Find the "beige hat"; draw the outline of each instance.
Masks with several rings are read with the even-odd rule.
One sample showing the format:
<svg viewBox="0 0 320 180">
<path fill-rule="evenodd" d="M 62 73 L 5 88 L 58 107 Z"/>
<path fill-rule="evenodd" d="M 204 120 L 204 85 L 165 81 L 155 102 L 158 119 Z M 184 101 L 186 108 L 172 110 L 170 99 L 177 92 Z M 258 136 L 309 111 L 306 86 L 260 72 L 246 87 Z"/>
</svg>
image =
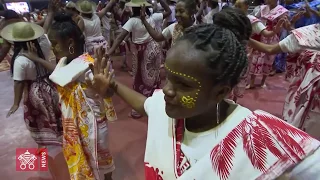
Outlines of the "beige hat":
<svg viewBox="0 0 320 180">
<path fill-rule="evenodd" d="M 13 23 L 6 26 L 1 30 L 1 37 L 8 41 L 17 42 L 24 42 L 34 40 L 40 37 L 44 34 L 44 29 L 40 26 L 33 23 L 25 22 L 15 22 L 17 23 Z"/>
<path fill-rule="evenodd" d="M 75 3 L 71 1 L 66 4 L 66 8 L 70 8 L 70 9 L 74 8 L 77 9 L 77 7 Z"/>
<path fill-rule="evenodd" d="M 96 11 L 96 4 L 93 2 L 89 0 L 80 0 L 76 2 L 76 7 L 79 12 L 86 14 L 90 14 Z"/>
<path fill-rule="evenodd" d="M 124 5 L 127 5 L 125 6 L 132 7 L 139 7 L 143 5 L 145 5 L 147 7 L 153 6 L 145 0 L 132 0 Z"/>
</svg>

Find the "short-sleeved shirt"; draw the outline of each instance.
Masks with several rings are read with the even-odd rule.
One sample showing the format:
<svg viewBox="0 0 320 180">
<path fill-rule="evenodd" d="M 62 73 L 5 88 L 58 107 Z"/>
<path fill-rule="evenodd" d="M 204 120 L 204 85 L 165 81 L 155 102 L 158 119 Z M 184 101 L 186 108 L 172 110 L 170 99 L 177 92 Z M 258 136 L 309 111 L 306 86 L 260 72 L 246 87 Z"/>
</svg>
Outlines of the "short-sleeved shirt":
<svg viewBox="0 0 320 180">
<path fill-rule="evenodd" d="M 142 44 L 151 40 L 152 40 L 152 38 L 145 27 L 140 18 L 134 17 L 132 17 L 124 24 L 122 28 L 130 33 L 132 33 L 132 39 L 133 43 L 140 44 Z M 156 24 L 161 23 L 163 20 L 163 14 L 161 13 L 153 13 L 147 20 L 147 21 L 154 29 L 156 26 Z"/>
<path fill-rule="evenodd" d="M 252 24 L 252 33 L 255 34 L 259 34 L 264 30 L 266 29 L 265 25 L 261 22 L 256 22 Z"/>
<path fill-rule="evenodd" d="M 298 41 L 293 34 L 291 34 L 284 39 L 279 42 L 279 45 L 282 51 L 285 52 L 293 53 L 297 53 L 301 51 L 302 51 L 302 49 L 298 42 Z"/>
<path fill-rule="evenodd" d="M 162 34 L 165 38 L 167 40 L 171 39 L 175 28 L 175 26 L 177 23 L 178 22 L 174 23 L 165 28 L 162 32 Z M 195 25 L 197 24 L 197 21 L 196 21 L 192 24 Z"/>
<path fill-rule="evenodd" d="M 165 38 L 166 39 L 168 40 L 172 38 L 173 33 L 175 26 L 177 23 L 174 23 L 165 28 L 162 32 L 162 34 Z"/>
<path fill-rule="evenodd" d="M 14 63 L 13 76 L 13 80 L 19 81 L 28 80 L 35 80 L 37 76 L 37 73 L 36 66 L 33 61 L 32 61 L 26 57 L 21 55 L 18 55 L 15 60 Z M 42 35 L 38 40 L 42 51 L 47 61 L 50 57 L 50 51 L 51 45 L 46 35 Z"/>
</svg>

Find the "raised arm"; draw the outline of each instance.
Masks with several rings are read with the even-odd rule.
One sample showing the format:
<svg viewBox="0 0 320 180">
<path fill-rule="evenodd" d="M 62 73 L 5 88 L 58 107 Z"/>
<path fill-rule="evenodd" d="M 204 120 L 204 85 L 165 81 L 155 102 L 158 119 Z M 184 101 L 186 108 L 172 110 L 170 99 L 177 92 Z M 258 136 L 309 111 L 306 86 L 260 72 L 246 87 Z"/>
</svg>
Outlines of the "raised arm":
<svg viewBox="0 0 320 180">
<path fill-rule="evenodd" d="M 146 19 L 145 12 L 145 6 L 142 6 L 141 9 L 141 13 L 140 17 L 142 22 L 146 28 L 146 29 L 150 35 L 155 41 L 160 42 L 164 41 L 166 40 L 164 36 L 163 36 L 161 32 L 157 32 L 148 22 Z"/>
<path fill-rule="evenodd" d="M 200 20 L 203 13 L 206 6 L 206 1 L 203 0 L 200 5 L 200 7 L 197 12 L 195 16 L 198 21 L 199 18 Z"/>
<path fill-rule="evenodd" d="M 55 12 L 56 10 L 57 12 L 58 8 L 59 1 L 55 0 L 50 0 L 49 4 L 48 5 L 48 14 L 46 18 L 44 20 L 43 28 L 46 35 L 52 23 Z"/>
<path fill-rule="evenodd" d="M 168 4 L 163 0 L 159 0 L 159 2 L 164 9 L 164 12 L 162 12 L 163 16 L 163 19 L 165 19 L 170 16 L 172 12 Z"/>
<path fill-rule="evenodd" d="M 97 12 L 97 16 L 98 15 L 100 19 L 108 12 L 110 12 L 112 8 L 116 3 L 118 1 L 114 0 L 111 0 L 101 11 Z"/>
</svg>

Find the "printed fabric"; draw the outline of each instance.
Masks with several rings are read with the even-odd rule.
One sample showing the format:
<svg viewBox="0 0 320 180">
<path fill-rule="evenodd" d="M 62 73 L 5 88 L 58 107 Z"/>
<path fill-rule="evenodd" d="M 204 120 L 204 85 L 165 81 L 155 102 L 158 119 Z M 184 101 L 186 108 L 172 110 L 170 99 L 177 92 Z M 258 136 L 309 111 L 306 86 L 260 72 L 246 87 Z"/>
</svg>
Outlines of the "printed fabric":
<svg viewBox="0 0 320 180">
<path fill-rule="evenodd" d="M 152 97 L 148 98 L 145 103 L 145 109 L 148 115 L 148 136 L 145 155 L 145 175 L 147 180 L 188 180 L 192 179 L 199 180 L 210 180 L 214 179 L 229 180 L 239 180 L 239 177 L 244 177 L 248 180 L 268 180 L 275 179 L 287 172 L 294 166 L 316 151 L 320 147 L 320 142 L 314 139 L 304 132 L 294 127 L 282 120 L 268 113 L 258 110 L 253 112 L 239 105 L 236 108 L 222 124 L 216 129 L 217 137 L 212 140 L 212 149 L 194 164 L 191 165 L 181 149 L 184 131 L 184 119 L 176 120 L 168 117 L 165 112 L 165 104 L 163 91 L 159 90 L 154 93 Z"/>
<path fill-rule="evenodd" d="M 319 131 L 320 123 L 319 121 L 320 113 L 320 55 L 318 51 L 306 50 L 301 53 L 302 54 L 297 54 L 291 59 L 289 64 L 291 68 L 290 69 L 290 81 L 291 81 L 287 95 L 285 101 L 283 116 L 285 120 L 294 126 L 306 132 L 320 141 L 320 135 Z M 297 60 L 294 64 L 293 59 Z"/>
<path fill-rule="evenodd" d="M 114 166 L 112 157 L 109 151 L 107 137 L 107 116 L 115 117 L 115 112 L 113 108 L 106 108 L 103 102 L 112 102 L 111 99 L 105 101 L 101 98 L 95 99 L 95 93 L 87 87 L 80 79 L 69 83 L 63 87 L 58 86 L 58 91 L 60 99 L 60 104 L 62 113 L 63 133 L 63 151 L 69 170 L 71 180 L 98 180 L 103 179 L 103 175 L 111 172 L 115 169 Z M 77 57 L 85 61 L 89 61 L 93 63 L 93 58 L 87 54 Z M 59 61 L 58 68 L 60 64 L 63 61 Z"/>
</svg>

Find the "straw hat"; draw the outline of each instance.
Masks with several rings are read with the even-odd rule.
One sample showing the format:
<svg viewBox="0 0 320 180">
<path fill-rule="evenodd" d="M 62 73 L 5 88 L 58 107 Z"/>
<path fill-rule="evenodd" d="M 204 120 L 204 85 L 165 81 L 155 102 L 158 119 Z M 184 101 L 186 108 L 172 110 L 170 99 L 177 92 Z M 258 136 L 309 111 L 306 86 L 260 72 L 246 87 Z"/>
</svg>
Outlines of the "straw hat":
<svg viewBox="0 0 320 180">
<path fill-rule="evenodd" d="M 79 12 L 86 14 L 90 14 L 96 11 L 96 4 L 93 2 L 89 0 L 80 0 L 76 2 L 76 7 Z"/>
<path fill-rule="evenodd" d="M 72 8 L 77 9 L 77 7 L 75 3 L 71 1 L 66 4 L 66 8 L 67 8 L 74 9 Z"/>
<path fill-rule="evenodd" d="M 132 0 L 124 5 L 127 5 L 125 6 L 132 7 L 139 7 L 143 5 L 145 5 L 147 7 L 153 6 L 145 0 Z"/>
<path fill-rule="evenodd" d="M 44 34 L 44 31 L 42 27 L 33 23 L 25 22 L 15 22 L 17 23 L 13 23 L 6 26 L 1 30 L 1 38 L 2 36 L 5 40 L 15 42 L 24 42 L 34 40 L 40 37 Z"/>
</svg>

